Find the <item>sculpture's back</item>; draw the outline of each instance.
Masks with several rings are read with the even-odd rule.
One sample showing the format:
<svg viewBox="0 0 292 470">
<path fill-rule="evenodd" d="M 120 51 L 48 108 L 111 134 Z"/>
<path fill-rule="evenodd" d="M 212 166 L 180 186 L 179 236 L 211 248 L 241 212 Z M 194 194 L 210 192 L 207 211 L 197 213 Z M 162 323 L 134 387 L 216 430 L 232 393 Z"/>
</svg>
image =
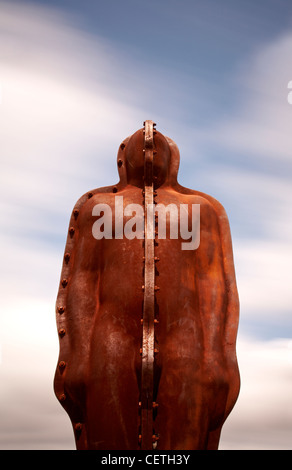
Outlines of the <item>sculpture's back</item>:
<svg viewBox="0 0 292 470">
<path fill-rule="evenodd" d="M 149 449 L 166 450 L 217 449 L 222 426 L 235 403 L 239 392 L 239 376 L 236 355 L 236 340 L 239 308 L 228 219 L 222 206 L 210 196 L 180 186 L 177 181 L 179 153 L 174 142 L 153 129 L 151 121 L 146 121 L 146 125 L 121 144 L 118 154 L 118 165 L 120 180 L 117 185 L 98 189 L 85 194 L 76 204 L 71 217 L 57 302 L 57 319 L 60 342 L 60 355 L 55 377 L 55 393 L 72 420 L 78 449 Z M 138 216 L 131 221 L 132 203 L 146 208 L 152 197 L 156 207 L 174 207 L 183 210 L 187 209 L 189 224 L 187 228 L 191 229 L 192 206 L 200 209 L 200 236 L 198 245 L 182 248 L 182 243 L 186 243 L 182 231 L 183 218 L 178 218 L 178 238 L 170 235 L 171 216 L 166 218 L 167 224 L 166 238 L 159 237 L 159 228 L 154 240 L 150 237 L 151 221 L 145 209 L 145 240 Z M 96 207 L 104 210 L 100 212 L 105 230 L 110 227 L 112 238 L 96 236 L 93 223 L 98 221 Z M 132 237 L 121 235 L 120 224 L 132 228 Z M 122 220 L 117 217 L 122 204 L 124 210 Z"/>
</svg>

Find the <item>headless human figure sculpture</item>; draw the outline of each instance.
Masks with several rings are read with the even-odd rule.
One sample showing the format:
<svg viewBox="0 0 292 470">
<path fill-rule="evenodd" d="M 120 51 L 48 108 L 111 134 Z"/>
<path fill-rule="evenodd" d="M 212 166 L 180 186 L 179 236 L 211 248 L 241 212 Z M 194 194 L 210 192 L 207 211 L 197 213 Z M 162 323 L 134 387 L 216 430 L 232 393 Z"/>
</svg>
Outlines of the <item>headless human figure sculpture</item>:
<svg viewBox="0 0 292 470">
<path fill-rule="evenodd" d="M 115 238 L 116 225 L 112 221 L 112 238 L 95 239 L 92 229 L 95 218 L 92 214 L 96 204 L 108 204 L 115 219 L 115 196 L 123 196 L 123 207 L 133 203 L 144 205 L 145 138 L 143 128 L 122 142 L 118 154 L 118 168 L 120 180 L 117 185 L 97 189 L 83 195 L 74 207 L 70 221 L 56 309 L 60 346 L 59 358 L 54 383 L 56 396 L 69 415 L 73 426 L 77 449 L 110 450 L 137 450 L 141 448 L 141 386 L 142 369 L 141 356 L 143 295 L 145 251 L 143 238 Z M 238 325 L 239 305 L 235 276 L 229 223 L 224 209 L 216 200 L 205 194 L 181 186 L 177 181 L 179 153 L 176 143 L 155 130 L 154 134 L 153 175 L 156 203 L 182 205 L 198 204 L 200 208 L 200 242 L 197 248 L 181 250 L 182 238 L 172 239 L 168 236 L 155 242 L 155 282 L 160 288 L 155 294 L 155 351 L 153 367 L 153 430 L 153 447 L 159 450 L 182 450 L 217 449 L 223 424 L 237 400 L 240 384 L 236 353 L 236 338 Z M 124 215 L 124 225 L 130 216 Z"/>
</svg>

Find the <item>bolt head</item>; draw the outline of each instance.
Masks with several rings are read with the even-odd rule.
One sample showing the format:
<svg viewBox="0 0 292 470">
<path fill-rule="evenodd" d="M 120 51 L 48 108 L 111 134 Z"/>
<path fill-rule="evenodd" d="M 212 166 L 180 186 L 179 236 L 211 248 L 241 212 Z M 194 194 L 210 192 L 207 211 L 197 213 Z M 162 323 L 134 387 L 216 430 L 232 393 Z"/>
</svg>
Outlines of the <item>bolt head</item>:
<svg viewBox="0 0 292 470">
<path fill-rule="evenodd" d="M 66 362 L 64 361 L 60 361 L 59 364 L 59 368 L 60 370 L 64 370 L 64 369 L 66 366 Z"/>
</svg>

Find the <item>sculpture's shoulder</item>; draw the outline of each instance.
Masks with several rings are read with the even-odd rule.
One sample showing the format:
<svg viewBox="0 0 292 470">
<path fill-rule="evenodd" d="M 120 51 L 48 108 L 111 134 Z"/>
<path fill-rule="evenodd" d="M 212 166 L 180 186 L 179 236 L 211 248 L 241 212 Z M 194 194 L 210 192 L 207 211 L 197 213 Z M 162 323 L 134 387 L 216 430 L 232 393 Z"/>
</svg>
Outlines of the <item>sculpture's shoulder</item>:
<svg viewBox="0 0 292 470">
<path fill-rule="evenodd" d="M 92 215 L 92 210 L 95 205 L 99 203 L 109 203 L 113 196 L 117 190 L 117 185 L 112 185 L 91 190 L 83 194 L 76 202 L 73 207 L 71 215 L 71 221 L 78 221 L 80 226 L 81 221 L 84 223 L 87 218 Z"/>
<path fill-rule="evenodd" d="M 100 201 L 108 195 L 116 192 L 117 185 L 110 185 L 112 186 L 107 186 L 99 188 L 94 189 L 89 191 L 84 194 L 78 199 L 74 205 L 73 212 L 78 210 L 79 212 L 84 206 L 89 205 L 86 203 L 91 202 Z"/>
<path fill-rule="evenodd" d="M 201 211 L 205 212 L 208 214 L 213 214 L 217 218 L 219 222 L 222 221 L 228 222 L 227 214 L 224 207 L 218 200 L 211 196 L 205 193 L 195 190 L 184 187 L 178 184 L 176 190 L 180 193 L 184 195 L 188 196 L 196 203 L 200 204 L 201 208 Z"/>
</svg>

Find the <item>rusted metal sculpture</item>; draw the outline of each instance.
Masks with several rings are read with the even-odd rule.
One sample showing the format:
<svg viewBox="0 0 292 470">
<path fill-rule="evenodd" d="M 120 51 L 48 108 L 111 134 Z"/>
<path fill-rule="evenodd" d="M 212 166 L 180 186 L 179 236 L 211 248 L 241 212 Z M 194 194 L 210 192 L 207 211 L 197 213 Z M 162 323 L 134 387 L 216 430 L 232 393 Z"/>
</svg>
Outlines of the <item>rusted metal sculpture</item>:
<svg viewBox="0 0 292 470">
<path fill-rule="evenodd" d="M 54 384 L 56 396 L 69 415 L 73 426 L 77 449 L 126 450 L 147 449 L 170 450 L 217 449 L 223 424 L 237 400 L 240 383 L 236 354 L 236 339 L 238 324 L 239 304 L 235 276 L 229 223 L 223 207 L 213 198 L 205 194 L 182 187 L 177 181 L 179 162 L 179 152 L 175 142 L 156 131 L 153 121 L 145 121 L 144 127 L 122 142 L 118 152 L 118 168 L 120 179 L 118 185 L 95 189 L 82 196 L 74 207 L 70 222 L 56 307 L 60 349 Z M 111 236 L 95 239 L 92 229 L 96 205 L 107 205 L 115 216 L 117 211 L 117 196 L 122 196 L 123 207 L 133 203 L 146 207 L 162 203 L 166 205 L 200 205 L 200 242 L 195 249 L 181 249 L 182 237 L 159 239 L 155 229 L 158 221 L 144 210 L 144 237 L 127 238 L 121 234 L 118 223 L 103 213 L 103 222 L 113 229 Z M 122 221 L 123 225 L 129 218 L 128 211 Z"/>
</svg>

